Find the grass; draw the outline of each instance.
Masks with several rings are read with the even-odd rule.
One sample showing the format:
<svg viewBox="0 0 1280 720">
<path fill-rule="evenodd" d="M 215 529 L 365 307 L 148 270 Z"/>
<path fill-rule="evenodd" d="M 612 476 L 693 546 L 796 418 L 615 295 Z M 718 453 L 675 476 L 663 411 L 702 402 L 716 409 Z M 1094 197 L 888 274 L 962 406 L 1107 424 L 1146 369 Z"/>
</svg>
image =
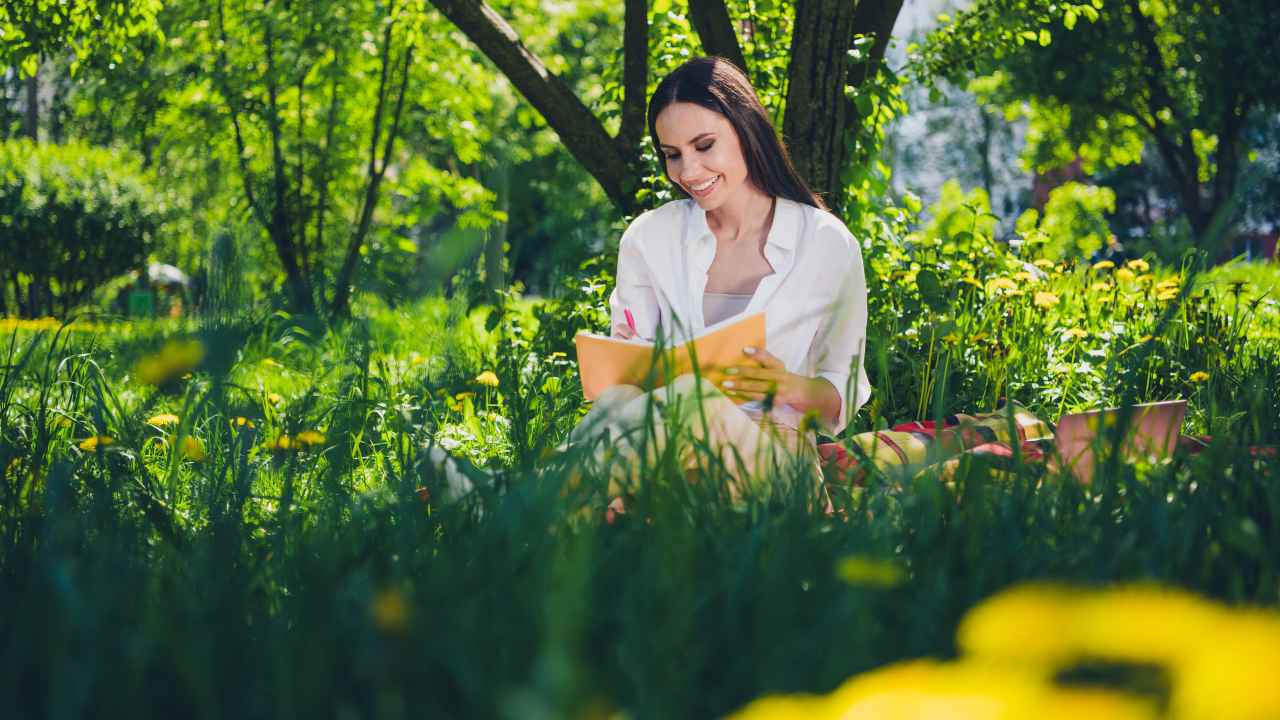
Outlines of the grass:
<svg viewBox="0 0 1280 720">
<path fill-rule="evenodd" d="M 1184 306 L 1166 318 L 1154 285 L 1182 270 L 1155 268 L 1150 281 L 1115 279 L 1105 270 L 1061 267 L 1031 282 L 1010 267 L 984 273 L 962 302 L 930 314 L 914 282 L 888 264 L 875 273 L 873 344 L 877 404 L 855 430 L 939 410 L 982 410 L 1003 395 L 1049 416 L 1115 398 L 1189 397 L 1193 430 L 1216 433 L 1208 452 L 1155 467 L 1118 466 L 1086 488 L 1023 465 L 1001 474 L 982 461 L 965 462 L 954 482 L 878 475 L 838 497 L 847 520 L 811 511 L 803 478 L 774 478 L 778 492 L 730 503 L 723 474 L 709 461 L 705 481 L 692 485 L 670 456 L 645 469 L 626 516 L 603 523 L 603 478 L 590 472 L 581 486 L 567 481 L 584 456 L 551 452 L 582 412 L 562 306 L 548 314 L 514 300 L 487 311 L 436 298 L 396 311 L 366 302 L 363 320 L 326 331 L 276 316 L 221 327 L 103 324 L 83 332 L 11 327 L 0 353 L 0 690 L 22 717 L 132 716 L 577 717 L 705 717 L 726 714 L 767 693 L 829 691 L 850 675 L 906 658 L 956 656 L 956 624 L 973 605 L 1014 583 L 1047 578 L 1096 586 L 1139 580 L 1176 585 L 1231 604 L 1279 604 L 1280 460 L 1249 455 L 1247 445 L 1277 442 L 1275 269 L 1235 266 L 1201 277 Z M 440 443 L 498 471 L 500 492 L 484 489 L 462 503 L 423 502 L 423 487 L 438 499 L 441 482 L 427 449 Z M 164 354 L 171 337 L 199 338 L 205 355 L 150 386 L 136 381 L 138 362 Z M 1037 307 L 1033 285 L 1058 297 L 1051 307 Z M 1110 303 L 1092 302 L 1102 281 L 1112 283 Z M 202 453 L 184 453 L 184 437 L 197 438 Z M 1086 336 L 1061 339 L 1074 326 Z"/>
</svg>

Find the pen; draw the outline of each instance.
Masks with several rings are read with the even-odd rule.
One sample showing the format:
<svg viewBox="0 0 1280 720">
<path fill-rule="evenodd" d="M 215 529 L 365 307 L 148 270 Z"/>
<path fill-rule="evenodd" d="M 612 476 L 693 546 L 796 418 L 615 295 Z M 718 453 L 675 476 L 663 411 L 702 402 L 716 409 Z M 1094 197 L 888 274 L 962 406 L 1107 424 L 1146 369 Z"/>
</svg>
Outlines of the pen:
<svg viewBox="0 0 1280 720">
<path fill-rule="evenodd" d="M 624 313 L 628 326 L 632 333 L 638 335 L 638 331 L 632 314 L 629 308 L 624 308 Z"/>
</svg>

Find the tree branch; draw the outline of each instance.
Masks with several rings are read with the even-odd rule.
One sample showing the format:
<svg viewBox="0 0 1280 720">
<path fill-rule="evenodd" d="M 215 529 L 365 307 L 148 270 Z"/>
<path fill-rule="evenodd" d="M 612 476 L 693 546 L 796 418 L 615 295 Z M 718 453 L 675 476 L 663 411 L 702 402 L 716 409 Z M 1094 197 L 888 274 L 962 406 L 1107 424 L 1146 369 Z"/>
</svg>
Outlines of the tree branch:
<svg viewBox="0 0 1280 720">
<path fill-rule="evenodd" d="M 522 44 L 516 32 L 491 8 L 481 0 L 431 0 L 437 9 L 456 26 L 498 67 L 560 137 L 567 150 L 600 184 L 610 199 L 623 213 L 634 214 L 641 209 L 633 193 L 627 189 L 635 184 L 632 176 L 633 158 L 624 154 L 599 121 L 574 93 Z"/>
<path fill-rule="evenodd" d="M 725 58 L 732 62 L 745 72 L 749 71 L 745 59 L 724 0 L 689 0 L 689 19 L 700 39 L 705 53 Z"/>
</svg>

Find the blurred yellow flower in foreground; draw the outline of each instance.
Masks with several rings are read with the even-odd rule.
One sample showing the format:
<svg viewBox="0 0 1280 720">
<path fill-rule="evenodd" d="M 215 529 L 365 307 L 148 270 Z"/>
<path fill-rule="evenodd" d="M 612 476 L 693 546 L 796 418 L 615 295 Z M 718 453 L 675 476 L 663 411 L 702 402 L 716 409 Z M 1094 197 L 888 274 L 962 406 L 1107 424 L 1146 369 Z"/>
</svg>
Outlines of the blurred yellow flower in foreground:
<svg viewBox="0 0 1280 720">
<path fill-rule="evenodd" d="M 178 378 L 196 368 L 204 358 L 205 350 L 203 343 L 195 339 L 171 340 L 165 343 L 159 352 L 144 357 L 138 361 L 134 367 L 134 375 L 143 384 L 161 385 Z"/>
<path fill-rule="evenodd" d="M 854 555 L 843 558 L 837 563 L 836 573 L 843 581 L 852 585 L 880 587 L 892 587 L 898 585 L 905 579 L 905 571 L 895 563 L 885 560 Z"/>
<path fill-rule="evenodd" d="M 234 427 L 241 428 L 254 429 L 256 426 L 254 421 L 243 416 L 237 416 L 232 422 Z"/>
<path fill-rule="evenodd" d="M 1133 259 L 1126 262 L 1126 267 L 1130 270 L 1136 273 L 1145 273 L 1149 271 L 1150 267 L 1146 261 L 1141 259 Z"/>
<path fill-rule="evenodd" d="M 92 452 L 105 447 L 112 445 L 115 441 L 113 437 L 104 435 L 96 435 L 86 439 L 79 443 L 78 447 L 82 450 L 88 452 Z"/>
<path fill-rule="evenodd" d="M 1040 279 L 1035 275 L 1026 271 L 1020 271 L 1014 274 L 1013 279 L 1022 283 L 1035 283 Z"/>
<path fill-rule="evenodd" d="M 1037 267 L 1043 270 L 1047 270 L 1054 267 L 1054 262 L 1045 258 L 1041 258 L 1034 261 L 1033 264 Z"/>
<path fill-rule="evenodd" d="M 478 375 L 474 380 L 479 384 L 487 387 L 496 388 L 499 386 L 499 379 L 493 371 L 485 370 Z"/>
<path fill-rule="evenodd" d="M 1175 300 L 1180 294 L 1177 288 L 1169 289 L 1159 290 L 1156 299 L 1161 302 L 1169 302 Z"/>
<path fill-rule="evenodd" d="M 289 450 L 294 447 L 295 444 L 292 438 L 286 434 L 281 434 L 273 441 L 271 443 L 269 447 L 274 450 Z"/>
<path fill-rule="evenodd" d="M 296 434 L 295 439 L 298 445 L 307 446 L 316 446 L 324 443 L 326 439 L 325 435 L 315 430 L 306 430 Z"/>
<path fill-rule="evenodd" d="M 1280 717 L 1280 685 L 1273 676 L 1280 665 L 1280 612 L 1229 608 L 1184 591 L 1151 585 L 1134 585 L 1094 590 L 1037 582 L 1001 592 L 972 609 L 962 621 L 956 642 L 962 658 L 951 662 L 921 660 L 898 663 L 851 678 L 830 694 L 762 697 L 730 717 L 740 720 L 778 720 L 784 718 L 958 718 L 1064 720 L 1171 717 L 1183 720 L 1247 720 Z M 1125 685 L 1105 686 L 1061 684 L 1058 677 L 1082 663 L 1155 668 L 1169 677 L 1168 696 L 1154 697 L 1149 688 Z"/>
<path fill-rule="evenodd" d="M 284 398 L 280 394 L 273 392 L 269 392 L 266 397 L 269 403 L 273 405 L 277 405 L 283 402 Z"/>
<path fill-rule="evenodd" d="M 175 414 L 169 413 L 162 413 L 147 419 L 146 423 L 156 427 L 164 427 L 178 424 L 180 420 Z"/>
<path fill-rule="evenodd" d="M 1188 377 L 1189 381 L 1193 383 L 1202 383 L 1208 381 L 1209 377 L 1210 377 L 1208 373 L 1204 371 L 1195 371 Z"/>
<path fill-rule="evenodd" d="M 409 607 L 402 593 L 393 587 L 379 591 L 373 598 L 370 604 L 370 615 L 376 626 L 385 632 L 394 633 L 402 632 L 407 625 L 409 616 Z"/>
<path fill-rule="evenodd" d="M 1047 309 L 1056 306 L 1060 300 L 1059 296 L 1051 292 L 1037 291 L 1034 296 L 1034 304 L 1038 307 Z"/>
<path fill-rule="evenodd" d="M 1115 268 L 1115 262 L 1108 260 L 1102 260 L 1092 265 L 1092 270 L 1099 272 Z"/>
<path fill-rule="evenodd" d="M 1131 270 L 1127 268 L 1119 268 L 1114 274 L 1118 280 L 1127 282 L 1129 281 L 1133 281 L 1136 277 L 1135 273 Z"/>
<path fill-rule="evenodd" d="M 207 452 L 204 445 L 198 438 L 189 435 L 183 437 L 179 445 L 179 450 L 180 456 L 184 459 L 199 462 L 204 461 L 207 457 Z"/>
<path fill-rule="evenodd" d="M 1088 337 L 1088 332 L 1080 328 L 1067 328 L 1063 333 L 1063 340 L 1078 339 L 1082 339 Z"/>
<path fill-rule="evenodd" d="M 850 679 L 828 696 L 771 696 L 756 701 L 729 717 L 733 720 L 753 720 L 874 718 L 878 720 L 895 720 L 945 718 L 952 720 L 985 720 L 1033 718 L 1044 720 L 1089 718 L 1093 720 L 1147 720 L 1155 717 L 1152 707 L 1146 702 L 1114 692 L 1056 687 L 1046 681 L 1041 673 L 972 662 L 945 663 L 925 660 L 895 664 Z"/>
</svg>

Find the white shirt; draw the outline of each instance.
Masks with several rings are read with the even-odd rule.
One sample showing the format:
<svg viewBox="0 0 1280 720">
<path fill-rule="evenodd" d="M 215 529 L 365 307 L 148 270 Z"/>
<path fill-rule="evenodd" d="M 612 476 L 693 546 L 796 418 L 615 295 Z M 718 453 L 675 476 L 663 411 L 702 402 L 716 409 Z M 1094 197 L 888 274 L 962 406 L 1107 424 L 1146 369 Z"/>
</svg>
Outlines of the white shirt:
<svg viewBox="0 0 1280 720">
<path fill-rule="evenodd" d="M 844 224 L 829 212 L 779 197 L 763 254 L 775 271 L 761 280 L 744 313 L 766 312 L 766 349 L 782 361 L 787 370 L 803 376 L 826 378 L 841 394 L 841 411 L 830 432 L 839 432 L 869 397 L 871 388 L 864 366 L 867 313 L 867 291 L 859 244 Z M 703 301 L 709 268 L 715 256 L 716 240 L 706 221 L 706 213 L 690 198 L 668 203 L 637 217 L 624 232 L 619 249 L 617 286 L 609 298 L 613 324 L 625 323 L 624 307 L 631 310 L 639 336 L 652 341 L 660 331 L 676 339 L 691 337 L 704 330 Z"/>
</svg>

